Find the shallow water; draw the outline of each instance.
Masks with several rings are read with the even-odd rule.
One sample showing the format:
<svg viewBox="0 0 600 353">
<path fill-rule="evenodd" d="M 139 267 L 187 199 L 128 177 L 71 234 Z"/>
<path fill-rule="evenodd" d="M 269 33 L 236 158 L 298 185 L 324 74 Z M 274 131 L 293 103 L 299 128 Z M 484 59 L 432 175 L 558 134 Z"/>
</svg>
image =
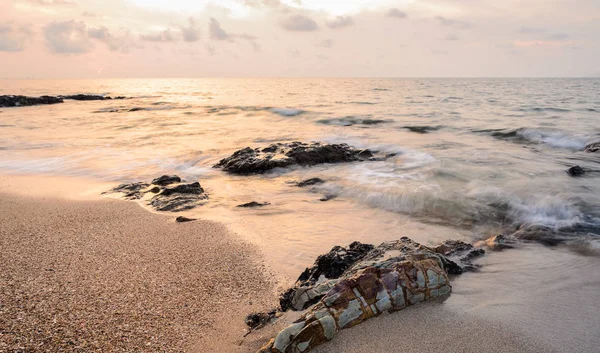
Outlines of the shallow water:
<svg viewBox="0 0 600 353">
<path fill-rule="evenodd" d="M 449 238 L 473 241 L 529 223 L 571 229 L 574 246 L 592 254 L 600 248 L 600 156 L 581 152 L 585 144 L 600 140 L 600 79 L 187 79 L 155 80 L 2 81 L 0 94 L 49 95 L 84 93 L 132 96 L 127 100 L 81 102 L 71 101 L 58 105 L 0 109 L 0 170 L 11 173 L 77 176 L 116 183 L 150 179 L 163 174 L 177 174 L 189 180 L 199 180 L 210 196 L 210 203 L 188 214 L 222 221 L 259 244 L 269 259 L 286 277 L 293 278 L 320 253 L 356 240 L 374 243 L 406 236 L 430 245 Z M 355 163 L 280 170 L 260 176 L 231 176 L 210 167 L 239 148 L 291 141 L 345 142 L 354 146 L 399 153 L 385 162 Z M 322 177 L 327 183 L 304 190 L 289 183 L 313 177 Z M 583 178 L 570 178 L 564 171 L 576 163 L 590 172 Z M 251 201 L 268 201 L 272 205 L 261 209 L 237 209 L 233 206 Z M 328 202 L 318 201 L 324 195 L 339 196 Z"/>
</svg>

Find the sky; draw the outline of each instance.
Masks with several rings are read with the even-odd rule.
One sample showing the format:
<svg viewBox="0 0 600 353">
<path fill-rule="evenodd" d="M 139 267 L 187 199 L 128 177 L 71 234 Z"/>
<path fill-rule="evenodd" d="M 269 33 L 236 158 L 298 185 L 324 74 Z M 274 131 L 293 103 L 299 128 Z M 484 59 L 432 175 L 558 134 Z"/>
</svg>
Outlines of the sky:
<svg viewBox="0 0 600 353">
<path fill-rule="evenodd" d="M 55 79 L 88 78 L 252 77 L 565 77 L 600 76 L 600 0 L 219 0 L 0 0 L 0 78 L 48 78 Z"/>
</svg>

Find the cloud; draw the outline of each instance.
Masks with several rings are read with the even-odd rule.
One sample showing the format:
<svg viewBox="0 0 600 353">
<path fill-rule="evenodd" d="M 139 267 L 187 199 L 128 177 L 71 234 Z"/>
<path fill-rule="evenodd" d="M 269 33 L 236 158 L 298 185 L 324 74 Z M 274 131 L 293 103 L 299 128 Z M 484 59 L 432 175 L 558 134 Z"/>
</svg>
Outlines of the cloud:
<svg viewBox="0 0 600 353">
<path fill-rule="evenodd" d="M 110 51 L 119 51 L 125 53 L 129 52 L 131 48 L 141 48 L 132 38 L 129 31 L 125 31 L 121 34 L 116 36 L 110 33 L 109 29 L 105 27 L 93 27 L 88 29 L 88 36 L 97 40 L 103 43 L 107 46 Z"/>
<path fill-rule="evenodd" d="M 318 25 L 314 20 L 309 17 L 302 15 L 294 15 L 288 17 L 283 21 L 281 22 L 281 26 L 288 31 L 314 31 L 318 29 Z"/>
<path fill-rule="evenodd" d="M 390 17 L 395 18 L 402 19 L 407 17 L 407 14 L 404 12 L 396 8 L 392 8 L 386 13 L 386 17 Z"/>
<path fill-rule="evenodd" d="M 0 51 L 9 52 L 15 52 L 24 51 L 25 43 L 32 35 L 30 28 L 26 26 L 22 26 L 17 28 L 12 25 L 4 25 L 0 27 Z"/>
<path fill-rule="evenodd" d="M 467 22 L 450 19 L 440 16 L 435 17 L 435 18 L 440 24 L 444 26 L 453 27 L 459 29 L 466 29 L 471 27 L 471 24 Z"/>
<path fill-rule="evenodd" d="M 352 17 L 348 16 L 338 16 L 333 19 L 326 21 L 326 25 L 330 28 L 334 29 L 338 29 L 354 25 L 354 21 Z"/>
<path fill-rule="evenodd" d="M 146 34 L 141 34 L 140 37 L 143 41 L 154 42 L 173 42 L 177 41 L 177 35 L 170 29 L 166 29 L 164 30 L 159 32 Z"/>
<path fill-rule="evenodd" d="M 334 43 L 333 40 L 329 39 L 325 40 L 324 40 L 316 44 L 318 46 L 324 48 L 332 48 Z"/>
<path fill-rule="evenodd" d="M 183 35 L 183 40 L 187 42 L 196 42 L 200 39 L 201 35 L 201 31 L 198 24 L 194 18 L 190 17 L 188 20 L 188 26 L 186 27 L 181 27 L 182 37 Z"/>
<path fill-rule="evenodd" d="M 228 40 L 230 36 L 220 25 L 220 24 L 215 18 L 211 18 L 210 20 L 209 27 L 209 35 L 212 40 L 220 40 L 218 41 Z"/>
<path fill-rule="evenodd" d="M 44 35 L 47 45 L 51 52 L 62 54 L 78 54 L 90 51 L 93 46 L 87 32 L 87 26 L 84 22 L 71 20 L 72 21 L 60 22 L 53 22 L 44 27 Z"/>
</svg>

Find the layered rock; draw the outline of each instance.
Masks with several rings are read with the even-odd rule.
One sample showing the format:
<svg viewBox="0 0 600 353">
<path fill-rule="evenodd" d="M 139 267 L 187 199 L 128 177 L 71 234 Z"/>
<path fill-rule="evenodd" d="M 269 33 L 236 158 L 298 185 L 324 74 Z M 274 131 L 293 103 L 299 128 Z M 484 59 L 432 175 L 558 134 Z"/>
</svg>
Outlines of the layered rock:
<svg viewBox="0 0 600 353">
<path fill-rule="evenodd" d="M 57 97 L 47 96 L 35 97 L 31 97 L 19 95 L 2 95 L 0 98 L 0 107 L 13 107 L 28 106 L 48 104 L 52 104 L 63 103 L 63 99 Z"/>
<path fill-rule="evenodd" d="M 600 142 L 597 142 L 590 144 L 585 147 L 584 151 L 589 153 L 593 153 L 600 152 Z"/>
<path fill-rule="evenodd" d="M 119 193 L 124 194 L 124 198 L 131 200 L 137 200 L 145 198 L 150 194 L 152 194 L 148 201 L 149 205 L 159 211 L 166 211 L 177 212 L 187 210 L 206 203 L 208 196 L 202 187 L 199 182 L 189 183 L 182 182 L 181 178 L 177 176 L 164 175 L 155 179 L 150 183 L 139 182 L 126 184 L 122 184 L 110 191 L 113 193 Z"/>
<path fill-rule="evenodd" d="M 327 163 L 341 163 L 348 162 L 381 160 L 387 158 L 367 149 L 362 150 L 343 144 L 330 144 L 293 142 L 291 143 L 281 143 L 273 144 L 265 148 L 257 148 L 253 149 L 249 147 L 239 150 L 229 157 L 223 159 L 213 167 L 220 168 L 228 172 L 236 174 L 256 174 L 263 173 L 276 168 L 282 168 L 296 165 L 305 166 L 309 166 Z"/>
<path fill-rule="evenodd" d="M 415 304 L 449 294 L 451 289 L 447 273 L 456 272 L 460 265 L 435 250 L 439 248 L 443 252 L 453 254 L 470 254 L 475 249 L 462 242 L 447 242 L 435 248 L 430 248 L 417 243 L 405 237 L 399 240 L 384 243 L 375 248 L 369 244 L 353 243 L 347 248 L 336 247 L 329 253 L 318 258 L 314 266 L 304 271 L 298 280 L 295 287 L 284 295 L 282 305 L 296 310 L 309 309 L 295 323 L 281 331 L 258 352 L 263 353 L 286 353 L 307 352 L 316 346 L 332 339 L 339 330 L 351 327 L 385 312 L 394 312 Z M 253 322 L 257 321 L 264 322 L 270 316 L 258 315 Z"/>
</svg>

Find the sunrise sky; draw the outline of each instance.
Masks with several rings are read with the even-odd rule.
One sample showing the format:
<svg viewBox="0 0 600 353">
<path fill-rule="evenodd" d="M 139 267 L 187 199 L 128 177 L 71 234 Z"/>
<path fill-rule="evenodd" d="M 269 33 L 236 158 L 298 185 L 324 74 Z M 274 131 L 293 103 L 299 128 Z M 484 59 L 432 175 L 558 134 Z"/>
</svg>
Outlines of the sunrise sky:
<svg viewBox="0 0 600 353">
<path fill-rule="evenodd" d="M 0 0 L 0 78 L 104 78 L 149 77 L 355 77 L 600 76 L 600 0 L 300 0 L 28 0 Z"/>
</svg>

